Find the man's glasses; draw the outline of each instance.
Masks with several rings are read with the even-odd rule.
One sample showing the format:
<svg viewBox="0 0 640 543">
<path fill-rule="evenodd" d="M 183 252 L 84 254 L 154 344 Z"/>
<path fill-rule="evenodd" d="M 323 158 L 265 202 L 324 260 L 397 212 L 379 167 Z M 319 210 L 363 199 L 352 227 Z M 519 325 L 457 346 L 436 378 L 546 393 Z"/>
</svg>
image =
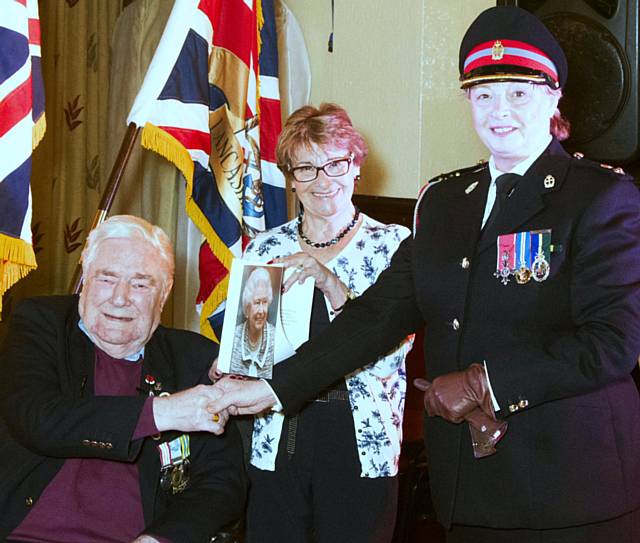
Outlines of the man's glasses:
<svg viewBox="0 0 640 543">
<path fill-rule="evenodd" d="M 348 173 L 350 168 L 353 157 L 349 156 L 350 157 L 336 158 L 332 159 L 321 166 L 316 166 L 309 164 L 294 167 L 290 169 L 290 171 L 296 181 L 304 183 L 313 181 L 317 178 L 319 171 L 323 171 L 327 177 L 339 177 Z"/>
</svg>

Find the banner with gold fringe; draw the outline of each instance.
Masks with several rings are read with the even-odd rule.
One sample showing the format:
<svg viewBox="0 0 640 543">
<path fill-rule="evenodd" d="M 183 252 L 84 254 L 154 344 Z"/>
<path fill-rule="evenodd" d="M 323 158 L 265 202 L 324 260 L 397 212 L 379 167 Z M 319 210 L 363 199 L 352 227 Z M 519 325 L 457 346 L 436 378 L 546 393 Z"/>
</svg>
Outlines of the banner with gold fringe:
<svg viewBox="0 0 640 543">
<path fill-rule="evenodd" d="M 2 296 L 15 283 L 37 267 L 31 232 L 31 217 L 32 213 L 30 185 L 32 152 L 43 137 L 46 129 L 44 110 L 44 91 L 41 70 L 40 31 L 37 0 L 0 0 L 0 316 L 2 309 Z"/>
<path fill-rule="evenodd" d="M 197 301 L 201 310 L 201 332 L 215 340 L 219 337 L 232 257 L 240 255 L 249 238 L 256 233 L 286 222 L 285 181 L 275 162 L 275 146 L 280 130 L 277 41 L 273 0 L 176 0 L 162 37 L 127 121 L 143 127 L 141 144 L 167 158 L 182 172 L 186 181 L 186 212 L 202 233 L 205 240 L 199 253 L 200 290 Z"/>
</svg>

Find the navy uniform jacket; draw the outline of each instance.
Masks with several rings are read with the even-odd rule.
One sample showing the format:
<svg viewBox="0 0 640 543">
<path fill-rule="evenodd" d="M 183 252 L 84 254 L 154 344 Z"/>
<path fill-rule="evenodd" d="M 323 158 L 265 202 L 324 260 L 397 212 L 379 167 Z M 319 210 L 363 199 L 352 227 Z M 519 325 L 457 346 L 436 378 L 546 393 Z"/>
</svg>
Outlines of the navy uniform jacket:
<svg viewBox="0 0 640 543">
<path fill-rule="evenodd" d="M 142 390 L 138 397 L 118 396 L 93 396 L 93 380 L 95 356 L 93 343 L 78 327 L 78 296 L 60 296 L 26 300 L 15 309 L 0 364 L 2 377 L 0 424 L 0 542 L 4 540 L 22 520 L 68 457 L 95 458 L 137 463 L 145 524 L 149 533 L 165 537 L 172 541 L 193 542 L 207 541 L 221 526 L 241 517 L 244 498 L 244 480 L 238 432 L 233 425 L 220 437 L 202 433 L 190 433 L 190 486 L 174 496 L 160 488 L 160 460 L 156 445 L 179 436 L 180 432 L 164 432 L 158 441 L 149 438 L 130 441 L 148 393 Z M 159 326 L 146 346 L 142 374 L 152 374 L 169 394 L 205 382 L 208 367 L 217 354 L 217 346 L 198 334 Z"/>
<path fill-rule="evenodd" d="M 577 525 L 611 518 L 640 507 L 640 401 L 630 374 L 640 352 L 640 194 L 629 178 L 566 154 L 555 139 L 524 176 L 488 232 L 480 233 L 490 178 L 488 168 L 467 169 L 431 186 L 421 206 L 416 236 L 404 242 L 377 283 L 344 310 L 327 331 L 303 347 L 292 363 L 275 365 L 272 386 L 288 412 L 298 409 L 304 399 L 397 343 L 401 337 L 424 324 L 425 363 L 429 379 L 486 361 L 491 384 L 509 427 L 494 456 L 474 460 L 467 423 L 455 425 L 437 417 L 424 420 L 432 495 L 440 521 L 491 527 L 540 529 Z M 552 232 L 551 272 L 548 280 L 519 285 L 513 280 L 504 286 L 493 274 L 496 268 L 496 237 L 501 234 L 549 228 Z M 550 174 L 556 182 L 545 188 L 544 180 Z"/>
</svg>

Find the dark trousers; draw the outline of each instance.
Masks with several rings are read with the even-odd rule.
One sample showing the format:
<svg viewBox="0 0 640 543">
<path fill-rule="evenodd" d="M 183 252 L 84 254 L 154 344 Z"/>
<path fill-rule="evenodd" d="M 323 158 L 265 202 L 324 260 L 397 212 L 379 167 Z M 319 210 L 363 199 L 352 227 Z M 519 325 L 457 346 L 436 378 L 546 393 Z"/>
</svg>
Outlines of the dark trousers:
<svg viewBox="0 0 640 543">
<path fill-rule="evenodd" d="M 397 477 L 371 478 L 360 477 L 361 470 L 356 445 L 353 421 L 348 400 L 332 400 L 328 402 L 312 402 L 298 414 L 294 454 L 288 452 L 289 425 L 285 419 L 283 435 L 280 440 L 275 472 L 263 471 L 250 466 L 249 473 L 251 484 L 248 507 L 246 541 L 250 543 L 383 543 L 391 541 L 394 529 L 397 500 Z"/>
<path fill-rule="evenodd" d="M 610 520 L 580 526 L 558 529 L 536 530 L 502 530 L 478 527 L 454 525 L 447 534 L 446 543 L 640 543 L 640 510 L 632 512 Z"/>
</svg>

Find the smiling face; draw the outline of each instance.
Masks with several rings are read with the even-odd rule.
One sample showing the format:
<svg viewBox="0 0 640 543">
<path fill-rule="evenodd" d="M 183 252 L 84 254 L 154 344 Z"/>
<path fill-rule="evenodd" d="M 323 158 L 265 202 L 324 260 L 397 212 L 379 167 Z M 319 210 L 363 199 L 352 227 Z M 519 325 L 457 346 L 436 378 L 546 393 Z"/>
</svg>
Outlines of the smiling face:
<svg viewBox="0 0 640 543">
<path fill-rule="evenodd" d="M 159 324 L 161 311 L 171 287 L 171 280 L 168 275 L 166 263 L 152 245 L 143 239 L 129 238 L 108 238 L 100 243 L 83 279 L 83 289 L 80 297 L 79 312 L 84 324 L 96 345 L 108 354 L 116 358 L 122 358 L 135 353 L 147 342 Z"/>
<path fill-rule="evenodd" d="M 544 86 L 518 82 L 501 82 L 477 85 L 468 90 L 474 126 L 479 137 L 492 154 L 496 165 L 501 171 L 509 171 L 517 164 L 527 158 L 540 147 L 549 136 L 550 120 L 557 107 L 559 96 L 548 92 Z"/>
<path fill-rule="evenodd" d="M 297 195 L 304 207 L 305 214 L 327 218 L 338 217 L 343 214 L 351 214 L 353 209 L 351 201 L 355 184 L 355 178 L 360 172 L 360 167 L 352 162 L 347 173 L 338 177 L 329 177 L 323 171 L 319 171 L 316 180 L 304 183 L 293 180 Z M 330 163 L 332 159 L 342 159 L 350 156 L 350 151 L 344 148 L 327 145 L 322 146 L 314 145 L 309 149 L 303 147 L 299 148 L 295 154 L 295 159 L 292 164 L 293 169 L 305 165 L 320 166 Z"/>
<path fill-rule="evenodd" d="M 245 313 L 251 335 L 255 337 L 261 334 L 267 320 L 269 304 L 269 296 L 268 287 L 262 283 L 256 284 L 256 286 L 250 299 L 245 307 Z"/>
</svg>

